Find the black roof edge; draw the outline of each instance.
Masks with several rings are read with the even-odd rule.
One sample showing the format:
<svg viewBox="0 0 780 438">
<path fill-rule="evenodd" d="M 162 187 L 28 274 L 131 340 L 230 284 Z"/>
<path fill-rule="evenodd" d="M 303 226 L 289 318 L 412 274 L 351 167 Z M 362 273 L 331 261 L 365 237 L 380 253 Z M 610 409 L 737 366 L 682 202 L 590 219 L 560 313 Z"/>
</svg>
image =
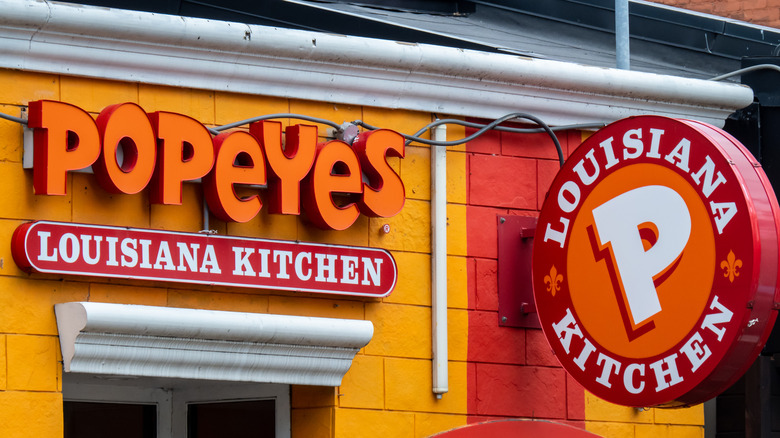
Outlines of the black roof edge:
<svg viewBox="0 0 780 438">
<path fill-rule="evenodd" d="M 745 56 L 771 55 L 780 44 L 780 30 L 765 27 L 717 16 L 698 13 L 651 3 L 629 1 L 629 23 L 631 38 L 699 51 L 738 60 Z M 614 33 L 614 0 L 491 0 L 470 0 L 475 3 L 558 21 L 606 32 Z"/>
</svg>

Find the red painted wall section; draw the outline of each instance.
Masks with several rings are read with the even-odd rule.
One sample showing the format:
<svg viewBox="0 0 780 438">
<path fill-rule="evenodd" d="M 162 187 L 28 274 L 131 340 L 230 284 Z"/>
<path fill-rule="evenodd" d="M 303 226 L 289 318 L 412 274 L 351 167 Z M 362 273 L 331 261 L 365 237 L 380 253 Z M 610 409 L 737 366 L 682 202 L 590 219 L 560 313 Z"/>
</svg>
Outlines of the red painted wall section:
<svg viewBox="0 0 780 438">
<path fill-rule="evenodd" d="M 467 228 L 469 307 L 468 366 L 468 403 L 469 423 L 513 417 L 546 419 L 585 428 L 584 390 L 568 376 L 555 359 L 541 330 L 501 327 L 498 323 L 497 215 L 537 216 L 547 191 L 559 168 L 558 157 L 553 143 L 547 134 L 521 134 L 492 131 L 467 144 Z M 577 131 L 558 134 L 565 156 L 580 143 L 581 135 Z"/>
</svg>

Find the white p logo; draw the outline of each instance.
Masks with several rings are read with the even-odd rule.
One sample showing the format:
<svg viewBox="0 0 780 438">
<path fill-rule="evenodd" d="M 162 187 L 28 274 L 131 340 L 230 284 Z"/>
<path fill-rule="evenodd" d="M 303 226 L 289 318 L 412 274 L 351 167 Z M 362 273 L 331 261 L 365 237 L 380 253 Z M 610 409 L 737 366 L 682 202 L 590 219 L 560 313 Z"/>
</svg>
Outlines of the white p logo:
<svg viewBox="0 0 780 438">
<path fill-rule="evenodd" d="M 668 270 L 681 255 L 687 244 L 691 234 L 691 215 L 683 198 L 675 191 L 668 187 L 655 185 L 637 188 L 624 193 L 593 209 L 593 213 L 600 246 L 610 245 L 618 276 L 624 290 L 627 303 L 634 324 L 639 324 L 662 310 L 653 280 Z M 640 233 L 641 228 L 655 228 L 657 240 L 649 249 L 645 250 Z"/>
</svg>

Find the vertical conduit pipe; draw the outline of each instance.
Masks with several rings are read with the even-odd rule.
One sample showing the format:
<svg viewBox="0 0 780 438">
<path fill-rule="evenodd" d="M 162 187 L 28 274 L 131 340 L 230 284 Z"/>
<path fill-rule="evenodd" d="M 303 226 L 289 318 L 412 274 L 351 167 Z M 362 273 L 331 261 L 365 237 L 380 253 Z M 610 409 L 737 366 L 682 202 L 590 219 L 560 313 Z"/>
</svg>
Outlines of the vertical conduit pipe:
<svg viewBox="0 0 780 438">
<path fill-rule="evenodd" d="M 630 44 L 629 40 L 630 36 L 629 27 L 629 5 L 628 0 L 615 0 L 616 56 L 616 65 L 618 69 L 630 70 Z"/>
<path fill-rule="evenodd" d="M 431 225 L 432 255 L 431 259 L 432 271 L 432 364 L 432 390 L 437 399 L 441 399 L 443 394 L 448 392 L 448 345 L 447 298 L 447 210 L 446 147 L 438 146 L 431 146 Z M 440 125 L 433 128 L 432 135 L 434 141 L 446 141 L 446 125 Z"/>
</svg>

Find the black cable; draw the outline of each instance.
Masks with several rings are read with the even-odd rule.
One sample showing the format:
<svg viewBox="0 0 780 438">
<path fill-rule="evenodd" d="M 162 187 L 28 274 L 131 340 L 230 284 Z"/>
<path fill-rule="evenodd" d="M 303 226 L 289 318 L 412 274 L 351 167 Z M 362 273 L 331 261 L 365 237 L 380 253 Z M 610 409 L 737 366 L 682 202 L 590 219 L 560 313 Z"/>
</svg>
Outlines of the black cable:
<svg viewBox="0 0 780 438">
<path fill-rule="evenodd" d="M 27 120 L 17 117 L 9 115 L 4 113 L 0 113 L 0 118 L 15 122 L 26 126 L 27 124 Z"/>
<path fill-rule="evenodd" d="M 532 115 L 524 113 L 510 113 L 487 124 L 482 124 L 462 121 L 455 119 L 445 119 L 435 121 L 425 126 L 413 135 L 408 135 L 402 134 L 407 141 L 407 145 L 412 142 L 417 142 L 433 146 L 453 146 L 465 143 L 479 137 L 489 130 L 493 129 L 512 132 L 525 133 L 529 133 L 546 132 L 550 137 L 555 145 L 560 165 L 563 166 L 564 160 L 562 149 L 559 141 L 552 128 L 536 117 Z M 429 129 L 442 124 L 456 124 L 480 129 L 471 135 L 460 140 L 446 141 L 436 141 L 418 137 L 423 133 Z M 517 118 L 530 120 L 541 127 L 532 129 L 504 127 L 498 126 L 503 122 Z M 573 125 L 557 127 L 558 130 L 569 129 L 581 129 L 602 127 L 606 124 L 589 124 Z M 361 121 L 355 121 L 354 123 L 369 129 L 378 129 Z"/>
<path fill-rule="evenodd" d="M 302 120 L 329 125 L 330 126 L 340 130 L 341 125 L 325 119 L 297 114 L 291 113 L 277 113 L 275 114 L 270 114 L 247 119 L 212 128 L 207 128 L 212 134 L 217 135 L 222 131 L 258 121 L 265 120 L 283 118 L 288 118 Z"/>
<path fill-rule="evenodd" d="M 413 135 L 401 134 L 406 141 L 406 145 L 416 142 L 433 146 L 454 146 L 466 143 L 479 137 L 489 130 L 495 130 L 518 133 L 533 133 L 546 132 L 552 140 L 555 146 L 561 168 L 564 163 L 564 157 L 560 143 L 554 131 L 560 130 L 599 128 L 605 126 L 606 123 L 569 125 L 551 128 L 539 118 L 530 114 L 517 112 L 505 115 L 487 124 L 483 124 L 454 119 L 439 119 L 423 127 Z M 331 121 L 320 118 L 291 113 L 276 113 L 251 118 L 207 129 L 212 135 L 218 135 L 222 131 L 244 125 L 263 120 L 286 118 L 302 120 L 328 125 L 339 131 L 343 130 L 343 126 Z M 435 141 L 419 137 L 426 131 L 441 124 L 454 124 L 478 129 L 476 132 L 460 140 L 444 141 Z M 514 128 L 499 125 L 511 119 L 527 119 L 537 124 L 540 128 Z M 25 125 L 27 125 L 27 120 L 1 113 L 0 118 Z M 380 129 L 357 119 L 352 124 L 372 130 Z"/>
</svg>

